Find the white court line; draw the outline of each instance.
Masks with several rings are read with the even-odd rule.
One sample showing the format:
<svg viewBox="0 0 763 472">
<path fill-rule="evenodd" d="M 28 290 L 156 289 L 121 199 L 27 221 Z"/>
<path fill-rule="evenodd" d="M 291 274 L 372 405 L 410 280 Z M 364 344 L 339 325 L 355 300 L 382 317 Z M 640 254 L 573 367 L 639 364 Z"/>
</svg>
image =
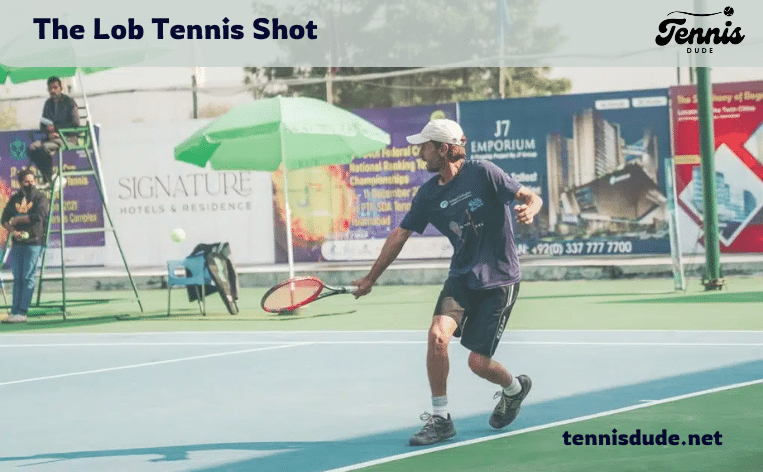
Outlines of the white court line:
<svg viewBox="0 0 763 472">
<path fill-rule="evenodd" d="M 56 379 L 98 373 L 109 372 L 151 366 L 173 363 L 217 357 L 248 353 L 260 351 L 272 350 L 311 344 L 306 342 L 304 343 L 294 343 L 285 345 L 257 348 L 235 351 L 194 356 L 135 364 L 123 366 L 103 368 L 86 371 L 74 372 L 12 381 L 4 382 L 0 382 L 0 386 L 34 382 L 38 381 Z"/>
<path fill-rule="evenodd" d="M 763 346 L 763 342 L 757 343 L 739 343 L 685 342 L 606 342 L 568 341 L 518 341 L 506 340 L 506 345 L 513 345 L 517 344 L 526 345 L 564 345 L 575 346 L 579 345 L 584 346 L 653 346 L 682 347 L 688 346 L 709 347 L 756 347 Z"/>
<path fill-rule="evenodd" d="M 10 347 L 17 348 L 42 347 L 105 347 L 138 346 L 144 347 L 153 346 L 232 346 L 251 345 L 274 344 L 282 344 L 289 341 L 280 340 L 282 341 L 242 341 L 220 342 L 126 342 L 104 343 L 58 343 L 0 344 L 0 348 Z M 302 341 L 304 342 L 290 341 L 295 345 L 309 344 L 322 345 L 355 344 L 363 345 L 368 344 L 388 344 L 392 345 L 401 344 L 426 344 L 426 339 L 413 341 L 386 341 L 382 340 L 378 341 Z"/>
<path fill-rule="evenodd" d="M 408 330 L 329 330 L 307 331 L 303 330 L 287 331 L 180 331 L 116 332 L 85 332 L 81 333 L 61 332 L 47 332 L 35 333 L 21 332 L 5 333 L 2 337 L 20 337 L 49 336 L 53 337 L 68 336 L 92 336 L 96 337 L 105 336 L 157 336 L 165 335 L 169 336 L 180 335 L 252 335 L 321 334 L 370 334 L 427 333 L 427 329 Z M 675 334 L 680 333 L 701 333 L 706 334 L 729 333 L 740 333 L 763 334 L 763 330 L 727 330 L 695 329 L 683 330 L 675 329 L 671 330 L 665 329 L 576 329 L 510 329 L 505 331 L 505 334 L 563 333 L 571 334 L 594 333 L 650 333 L 654 334 L 663 333 Z"/>
<path fill-rule="evenodd" d="M 163 342 L 125 342 L 103 343 L 39 343 L 17 344 L 0 344 L 0 348 L 58 347 L 94 347 L 149 346 L 227 346 L 273 344 L 281 344 L 287 341 L 252 341 L 208 342 L 204 341 L 194 342 Z M 670 347 L 762 347 L 763 342 L 753 343 L 676 342 L 622 342 L 568 341 L 516 341 L 506 340 L 507 345 L 526 345 L 583 346 L 646 346 L 653 347 L 657 346 Z M 301 344 L 326 345 L 392 345 L 415 344 L 425 344 L 427 339 L 409 341 L 385 340 L 329 341 L 306 341 Z"/>
<path fill-rule="evenodd" d="M 289 341 L 232 341 L 230 342 L 125 342 L 103 343 L 98 342 L 88 343 L 39 343 L 17 344 L 0 344 L 0 348 L 4 348 L 8 347 L 15 348 L 44 347 L 48 348 L 53 347 L 57 348 L 64 347 L 107 347 L 136 346 L 144 347 L 155 346 L 230 346 L 253 345 L 279 345 Z M 307 344 L 311 342 L 304 342 L 301 344 Z"/>
<path fill-rule="evenodd" d="M 228 334 L 245 335 L 252 334 L 256 335 L 265 334 L 276 334 L 280 335 L 289 334 L 357 334 L 398 333 L 426 333 L 427 329 L 407 330 L 397 330 L 391 329 L 389 330 L 324 330 L 312 331 L 306 330 L 284 331 L 192 331 L 157 331 L 135 332 L 84 332 L 80 333 L 62 332 L 43 332 L 39 333 L 19 332 L 8 333 L 3 335 L 8 337 L 53 336 L 138 336 L 147 335 L 151 336 L 158 335 L 207 335 Z M 534 330 L 524 330 L 531 333 Z"/>
<path fill-rule="evenodd" d="M 407 458 L 426 454 L 438 451 L 450 449 L 512 436 L 556 427 L 608 416 L 662 404 L 704 395 L 763 383 L 763 379 L 729 385 L 658 400 L 594 414 L 546 424 L 509 432 L 465 441 L 392 456 L 329 470 L 324 472 L 347 472 Z"/>
</svg>

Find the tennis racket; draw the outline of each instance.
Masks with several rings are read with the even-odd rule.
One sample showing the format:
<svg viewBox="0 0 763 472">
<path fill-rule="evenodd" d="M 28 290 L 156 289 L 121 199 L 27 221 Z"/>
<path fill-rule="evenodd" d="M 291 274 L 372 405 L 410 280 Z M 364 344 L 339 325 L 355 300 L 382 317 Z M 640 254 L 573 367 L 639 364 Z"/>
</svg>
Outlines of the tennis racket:
<svg viewBox="0 0 763 472">
<path fill-rule="evenodd" d="M 273 287 L 266 292 L 261 301 L 261 307 L 267 312 L 276 313 L 293 310 L 320 299 L 339 294 L 353 294 L 357 291 L 357 287 L 352 286 L 348 287 L 332 287 L 325 284 L 319 279 L 313 276 L 305 276 L 303 277 L 296 277 L 282 282 Z"/>
</svg>

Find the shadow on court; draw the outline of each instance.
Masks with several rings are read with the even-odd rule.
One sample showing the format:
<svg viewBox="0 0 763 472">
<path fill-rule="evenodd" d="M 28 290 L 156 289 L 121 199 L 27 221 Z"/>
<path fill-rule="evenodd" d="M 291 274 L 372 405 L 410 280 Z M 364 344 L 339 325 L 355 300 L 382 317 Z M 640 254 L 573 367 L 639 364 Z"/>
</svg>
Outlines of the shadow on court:
<svg viewBox="0 0 763 472">
<path fill-rule="evenodd" d="M 612 301 L 606 303 L 635 303 L 639 304 L 646 303 L 679 303 L 677 304 L 690 303 L 763 303 L 763 288 L 761 291 L 749 292 L 738 292 L 734 293 L 726 292 L 711 292 L 673 297 L 651 298 L 641 298 L 637 299 Z"/>
<path fill-rule="evenodd" d="M 248 319 L 248 321 L 297 321 L 307 319 L 327 317 L 349 315 L 356 313 L 357 310 L 352 310 L 344 312 L 321 313 L 306 315 L 299 313 L 285 313 L 273 314 L 269 317 L 267 319 L 257 320 Z"/>
<path fill-rule="evenodd" d="M 67 299 L 66 301 L 68 306 L 76 307 L 85 306 L 90 306 L 108 304 L 112 302 L 119 301 L 123 301 L 126 299 L 120 298 L 113 298 L 111 299 Z M 39 306 L 43 308 L 46 307 L 57 307 L 61 305 L 56 301 L 48 301 L 46 302 L 41 302 Z M 32 308 L 35 308 L 35 305 L 32 305 Z"/>
<path fill-rule="evenodd" d="M 532 296 L 522 295 L 520 291 L 520 299 L 537 299 L 541 300 L 550 299 L 586 298 L 605 297 L 617 297 L 640 296 L 646 295 L 642 292 L 614 293 L 590 293 L 568 294 L 560 294 L 552 295 L 554 294 L 534 295 Z M 651 292 L 647 295 L 671 295 L 676 293 L 672 291 L 668 292 Z"/>
<path fill-rule="evenodd" d="M 296 322 L 311 319 L 341 317 L 355 314 L 357 310 L 353 310 L 338 312 L 301 313 L 267 314 L 263 317 L 241 316 L 234 315 L 223 318 L 216 316 L 203 316 L 193 309 L 167 316 L 166 312 L 158 313 L 113 313 L 101 315 L 83 317 L 76 314 L 69 314 L 64 321 L 59 305 L 49 305 L 42 308 L 34 308 L 28 315 L 29 322 L 17 324 L 3 324 L 1 332 L 45 330 L 52 328 L 73 328 L 141 321 L 170 321 L 217 322 L 221 321 L 254 323 L 269 322 Z"/>
<path fill-rule="evenodd" d="M 60 463 L 60 470 L 81 470 L 79 460 L 108 457 L 147 456 L 146 461 L 152 463 L 195 460 L 190 455 L 197 452 L 220 452 L 221 456 L 212 458 L 218 465 L 208 466 L 189 464 L 190 470 L 210 472 L 280 472 L 286 470 L 297 472 L 318 472 L 421 450 L 407 445 L 408 437 L 420 428 L 419 424 L 408 429 L 391 431 L 336 441 L 232 442 L 70 452 L 0 457 L 0 464 L 21 461 L 35 463 L 25 465 L 39 465 L 47 463 Z M 763 370 L 763 359 L 726 367 L 670 377 L 526 405 L 512 427 L 497 432 L 487 425 L 489 413 L 453 419 L 458 431 L 457 442 L 489 437 L 512 431 L 614 410 L 639 404 L 645 399 L 658 400 L 705 390 L 711 387 L 720 387 L 759 379 Z M 225 462 L 224 451 L 248 451 L 264 456 Z M 667 427 L 657 417 L 654 428 L 644 423 L 645 430 Z M 505 460 L 505 456 L 496 457 L 496 463 Z M 738 438 L 755 442 L 758 438 Z M 147 466 L 145 470 L 156 470 L 155 466 Z M 613 417 L 613 425 L 617 427 L 617 419 Z M 560 436 L 559 443 L 561 449 L 562 441 Z"/>
<path fill-rule="evenodd" d="M 117 317 L 121 315 L 114 315 L 91 317 L 84 318 L 78 317 L 74 318 L 70 317 L 65 321 L 60 312 L 46 312 L 44 313 L 31 313 L 28 317 L 29 322 L 16 324 L 2 324 L 2 332 L 45 330 L 51 328 L 64 327 L 71 328 L 103 325 L 120 322 Z M 44 316 L 47 319 L 39 319 Z"/>
<path fill-rule="evenodd" d="M 29 315 L 33 317 L 35 316 L 48 315 L 59 315 L 62 311 L 63 305 L 58 301 L 45 301 L 47 302 L 42 302 L 38 305 L 32 304 L 29 309 Z M 115 302 L 124 301 L 124 299 L 118 298 L 112 299 L 67 299 L 67 308 L 91 307 L 105 305 Z M 0 310 L 7 310 L 11 308 L 11 305 L 0 305 Z"/>
</svg>

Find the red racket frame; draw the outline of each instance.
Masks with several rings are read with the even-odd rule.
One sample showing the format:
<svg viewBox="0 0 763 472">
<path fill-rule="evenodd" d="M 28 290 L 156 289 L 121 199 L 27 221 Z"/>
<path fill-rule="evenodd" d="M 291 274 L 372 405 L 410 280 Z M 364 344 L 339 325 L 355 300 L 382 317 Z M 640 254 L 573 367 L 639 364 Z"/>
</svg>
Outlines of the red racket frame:
<svg viewBox="0 0 763 472">
<path fill-rule="evenodd" d="M 302 276 L 286 280 L 276 285 L 267 291 L 263 296 L 261 300 L 261 306 L 264 311 L 271 313 L 278 313 L 286 311 L 290 311 L 303 306 L 318 299 L 323 289 L 327 287 L 321 280 L 313 276 Z M 265 302 L 270 295 L 279 289 L 290 284 L 302 281 L 313 281 L 318 283 L 319 287 L 314 294 L 301 302 L 294 304 L 282 309 L 275 310 L 266 308 L 265 306 Z"/>
</svg>

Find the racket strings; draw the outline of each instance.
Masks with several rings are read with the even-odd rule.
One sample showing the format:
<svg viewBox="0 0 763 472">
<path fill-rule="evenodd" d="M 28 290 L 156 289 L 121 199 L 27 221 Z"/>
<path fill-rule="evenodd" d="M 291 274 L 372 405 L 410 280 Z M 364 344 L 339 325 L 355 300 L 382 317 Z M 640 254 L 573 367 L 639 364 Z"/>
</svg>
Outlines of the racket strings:
<svg viewBox="0 0 763 472">
<path fill-rule="evenodd" d="M 283 311 L 298 306 L 314 297 L 321 291 L 322 287 L 321 282 L 314 280 L 307 279 L 288 282 L 278 287 L 270 293 L 262 303 L 263 309 L 271 311 Z"/>
</svg>

